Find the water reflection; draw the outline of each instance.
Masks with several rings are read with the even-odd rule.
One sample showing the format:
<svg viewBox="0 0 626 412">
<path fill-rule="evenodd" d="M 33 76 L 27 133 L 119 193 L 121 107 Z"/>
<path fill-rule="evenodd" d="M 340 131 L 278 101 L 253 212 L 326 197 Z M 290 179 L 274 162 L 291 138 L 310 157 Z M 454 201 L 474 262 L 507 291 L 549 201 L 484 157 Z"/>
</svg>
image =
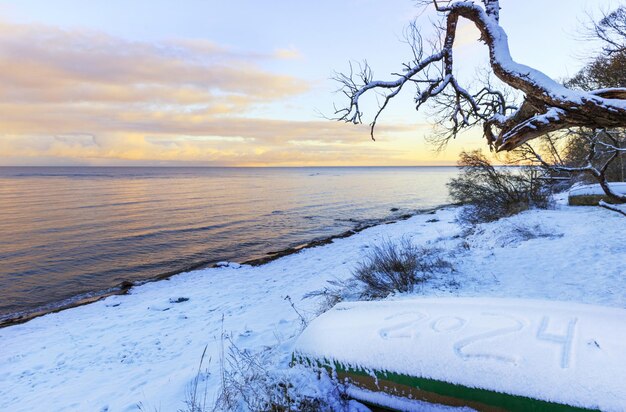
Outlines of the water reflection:
<svg viewBox="0 0 626 412">
<path fill-rule="evenodd" d="M 454 168 L 424 168 L 0 168 L 0 315 L 58 301 L 80 293 L 104 289 L 125 280 L 144 279 L 199 263 L 226 260 L 240 261 L 264 256 L 268 251 L 277 250 L 341 232 L 354 226 L 354 220 L 387 217 L 392 207 L 399 208 L 398 214 L 416 208 L 430 207 L 447 202 L 445 183 L 455 172 Z"/>
</svg>

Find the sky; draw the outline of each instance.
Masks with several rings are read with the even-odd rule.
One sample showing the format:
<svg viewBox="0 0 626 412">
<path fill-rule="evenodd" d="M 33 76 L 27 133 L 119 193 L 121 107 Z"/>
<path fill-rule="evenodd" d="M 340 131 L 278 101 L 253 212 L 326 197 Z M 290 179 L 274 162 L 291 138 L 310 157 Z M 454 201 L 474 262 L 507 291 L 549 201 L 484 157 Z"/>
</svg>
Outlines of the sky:
<svg viewBox="0 0 626 412">
<path fill-rule="evenodd" d="M 427 37 L 432 10 L 422 10 L 409 0 L 321 0 L 313 2 L 288 1 L 144 0 L 123 1 L 23 0 L 0 3 L 0 166 L 27 165 L 159 166 L 250 166 L 437 165 L 454 164 L 460 151 L 486 147 L 478 129 L 460 135 L 440 154 L 423 139 L 434 131 L 429 112 L 415 113 L 410 89 L 392 103 L 380 119 L 375 142 L 370 139 L 367 125 L 354 125 L 328 120 L 333 114 L 333 105 L 343 103 L 332 74 L 348 70 L 348 62 L 367 59 L 377 79 L 388 79 L 410 56 L 410 49 L 401 41 L 404 28 L 415 18 Z M 620 0 L 502 0 L 501 23 L 508 33 L 512 55 L 517 60 L 560 80 L 575 74 L 597 47 L 580 33 L 589 15 L 612 9 Z M 470 24 L 461 25 L 454 51 L 459 76 L 469 82 L 486 59 L 486 47 L 477 42 L 478 33 Z"/>
</svg>

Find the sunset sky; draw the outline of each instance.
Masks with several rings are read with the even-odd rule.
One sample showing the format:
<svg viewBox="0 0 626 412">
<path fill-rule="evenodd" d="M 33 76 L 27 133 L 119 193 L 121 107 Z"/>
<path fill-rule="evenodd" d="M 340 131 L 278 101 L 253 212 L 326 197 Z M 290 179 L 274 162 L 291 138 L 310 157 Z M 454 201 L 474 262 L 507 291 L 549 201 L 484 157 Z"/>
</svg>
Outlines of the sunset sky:
<svg viewBox="0 0 626 412">
<path fill-rule="evenodd" d="M 367 58 L 377 78 L 385 79 L 409 58 L 410 50 L 400 40 L 404 28 L 420 12 L 411 0 L 279 1 L 118 1 L 24 0 L 0 3 L 0 165 L 178 165 L 201 166 L 414 165 L 453 164 L 460 150 L 484 146 L 478 130 L 461 135 L 445 152 L 436 155 L 423 139 L 433 129 L 425 114 L 416 114 L 412 108 L 410 90 L 380 118 L 377 142 L 370 141 L 367 127 L 328 121 L 319 114 L 332 115 L 333 102 L 342 103 L 330 75 L 348 68 L 348 61 Z M 502 0 L 501 23 L 508 32 L 513 58 L 560 80 L 575 73 L 598 45 L 583 40 L 580 31 L 588 16 L 618 5 L 615 0 Z M 467 24 L 459 29 L 455 62 L 466 62 L 460 77 L 471 78 L 477 65 L 486 62 L 486 48 L 477 42 L 477 32 Z M 421 14 L 418 21 L 427 25 L 430 13 Z"/>
</svg>

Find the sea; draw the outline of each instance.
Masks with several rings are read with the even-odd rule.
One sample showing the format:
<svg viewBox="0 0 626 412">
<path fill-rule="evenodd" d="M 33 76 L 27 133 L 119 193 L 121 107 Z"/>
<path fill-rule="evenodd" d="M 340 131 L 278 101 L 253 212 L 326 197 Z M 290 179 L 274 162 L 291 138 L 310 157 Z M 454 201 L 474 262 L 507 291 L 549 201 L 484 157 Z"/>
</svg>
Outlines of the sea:
<svg viewBox="0 0 626 412">
<path fill-rule="evenodd" d="M 226 261 L 244 262 L 269 256 L 273 253 L 337 235 L 367 225 L 390 220 L 449 203 L 446 182 L 458 172 L 455 167 L 389 167 L 203 168 L 153 167 L 0 167 L 0 321 L 33 312 L 51 310 L 85 298 L 105 294 L 116 288 L 123 282 L 139 283 L 162 276 Z"/>
</svg>

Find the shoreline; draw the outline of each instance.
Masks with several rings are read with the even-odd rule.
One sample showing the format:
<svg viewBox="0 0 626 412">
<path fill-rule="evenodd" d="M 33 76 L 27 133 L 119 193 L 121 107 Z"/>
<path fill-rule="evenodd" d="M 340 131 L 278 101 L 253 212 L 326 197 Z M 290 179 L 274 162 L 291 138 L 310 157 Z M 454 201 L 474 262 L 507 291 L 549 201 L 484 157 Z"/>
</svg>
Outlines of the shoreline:
<svg viewBox="0 0 626 412">
<path fill-rule="evenodd" d="M 11 326 L 25 323 L 31 320 L 48 314 L 55 313 L 97 302 L 108 297 L 118 295 L 126 295 L 133 287 L 159 281 L 167 280 L 176 275 L 202 269 L 220 267 L 220 261 L 215 263 L 202 263 L 192 264 L 178 270 L 163 273 L 150 278 L 134 282 L 126 280 L 110 288 L 99 291 L 83 293 L 55 303 L 34 308 L 30 311 L 24 311 L 6 315 L 6 319 L 0 319 L 0 329 Z M 355 221 L 357 227 L 329 236 L 312 240 L 302 244 L 285 248 L 280 250 L 267 252 L 265 256 L 246 260 L 242 262 L 232 262 L 243 265 L 260 266 L 307 249 L 330 244 L 336 239 L 348 238 L 366 229 L 376 226 L 395 223 L 406 220 L 417 215 L 435 214 L 439 210 L 459 204 L 447 203 L 430 208 L 416 209 L 398 216 L 391 216 L 379 219 Z"/>
<path fill-rule="evenodd" d="M 304 325 L 329 305 L 323 296 L 311 297 L 311 291 L 320 291 L 334 283 L 349 280 L 372 246 L 386 240 L 396 242 L 407 237 L 416 247 L 437 247 L 454 266 L 456 271 L 437 273 L 410 293 L 390 296 L 390 302 L 418 298 L 475 298 L 533 299 L 626 308 L 626 235 L 624 218 L 602 208 L 571 207 L 559 202 L 554 209 L 535 209 L 483 225 L 470 234 L 457 219 L 459 207 L 444 207 L 433 215 L 425 214 L 392 224 L 381 224 L 323 246 L 306 249 L 264 265 L 228 265 L 181 274 L 165 282 L 155 282 L 136 287 L 127 296 L 112 296 L 96 303 L 42 317 L 0 330 L 3 347 L 0 358 L 0 410 L 54 410 L 62 411 L 87 410 L 105 411 L 178 410 L 185 407 L 190 386 L 202 375 L 198 393 L 205 393 L 209 407 L 221 394 L 224 359 L 238 361 L 244 354 L 270 373 L 272 382 L 292 382 L 298 394 L 320 394 L 324 398 L 337 393 L 309 369 L 292 368 L 292 354 Z M 549 319 L 546 333 L 563 335 L 569 318 L 555 314 Z M 588 337 L 575 333 L 576 345 L 601 357 L 598 345 L 590 346 Z M 545 359 L 559 361 L 559 347 L 545 344 Z M 346 290 L 346 301 L 357 299 L 356 290 Z M 500 319 L 497 326 L 509 326 L 509 320 Z M 433 318 L 419 326 L 430 329 Z M 405 317 L 396 321 L 413 321 L 415 317 Z M 530 337 L 535 342 L 536 324 Z M 400 335 L 408 329 L 396 329 Z M 601 348 L 611 349 L 600 341 Z"/>
</svg>

